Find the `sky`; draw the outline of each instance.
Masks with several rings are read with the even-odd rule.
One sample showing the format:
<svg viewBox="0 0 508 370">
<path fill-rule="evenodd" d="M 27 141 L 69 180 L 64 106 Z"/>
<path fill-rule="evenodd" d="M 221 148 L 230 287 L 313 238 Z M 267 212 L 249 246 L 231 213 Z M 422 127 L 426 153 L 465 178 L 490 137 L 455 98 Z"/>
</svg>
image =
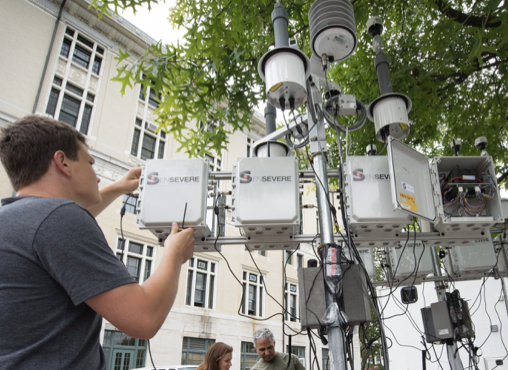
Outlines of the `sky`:
<svg viewBox="0 0 508 370">
<path fill-rule="evenodd" d="M 175 44 L 178 39 L 182 40 L 185 33 L 185 29 L 173 29 L 168 20 L 169 8 L 175 4 L 175 0 L 167 0 L 163 3 L 162 1 L 157 4 L 153 4 L 150 11 L 148 10 L 148 6 L 138 7 L 135 15 L 131 8 L 119 12 L 122 17 L 127 19 L 130 22 L 153 38 L 158 41 L 161 40 L 167 44 Z"/>
<path fill-rule="evenodd" d="M 147 5 L 137 8 L 136 14 L 132 13 L 132 8 L 119 12 L 120 15 L 153 38 L 158 41 L 161 40 L 166 44 L 176 44 L 178 39 L 182 45 L 186 29 L 173 29 L 168 20 L 169 8 L 175 4 L 177 0 L 166 0 L 165 3 L 161 1 L 157 4 L 152 5 L 150 12 Z M 258 105 L 255 109 L 263 115 L 266 104 L 264 101 L 260 101 Z M 283 122 L 279 112 L 278 117 L 279 124 Z"/>
</svg>

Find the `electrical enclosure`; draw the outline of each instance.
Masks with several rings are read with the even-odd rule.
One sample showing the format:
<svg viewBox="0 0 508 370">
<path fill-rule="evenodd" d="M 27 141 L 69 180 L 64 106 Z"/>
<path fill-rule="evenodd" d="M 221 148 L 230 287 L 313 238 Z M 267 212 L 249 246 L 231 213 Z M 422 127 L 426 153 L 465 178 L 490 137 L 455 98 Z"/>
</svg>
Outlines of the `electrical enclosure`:
<svg viewBox="0 0 508 370">
<path fill-rule="evenodd" d="M 376 274 L 376 272 L 374 262 L 373 249 L 371 248 L 357 248 L 358 251 L 367 271 L 368 275 L 371 279 L 375 278 Z M 345 255 L 349 258 L 350 256 L 348 248 L 343 248 L 343 251 Z"/>
<path fill-rule="evenodd" d="M 298 268 L 298 280 L 301 324 L 302 328 L 318 329 L 321 326 L 323 317 L 326 311 L 325 287 L 323 277 L 323 271 L 321 267 L 303 268 Z M 343 292 L 345 311 L 348 321 L 350 325 L 358 325 L 361 323 L 366 323 L 372 321 L 370 310 L 369 297 L 366 287 L 365 276 L 361 269 L 358 265 L 340 265 L 343 272 Z"/>
<path fill-rule="evenodd" d="M 503 232 L 494 239 L 494 244 L 496 253 L 497 263 L 497 269 L 500 276 L 504 277 L 508 277 L 508 246 L 507 241 L 504 237 Z"/>
<path fill-rule="evenodd" d="M 421 308 L 424 329 L 426 336 L 426 341 L 430 343 L 438 342 L 442 340 L 453 339 L 454 332 L 453 325 L 451 321 L 447 301 L 442 301 L 440 302 L 432 303 L 430 307 Z"/>
<path fill-rule="evenodd" d="M 426 307 L 421 309 L 423 324 L 427 342 L 432 343 L 442 341 L 457 339 L 474 338 L 475 335 L 470 315 L 468 303 L 460 297 L 456 303 L 461 307 L 459 311 L 452 303 L 454 300 L 447 296 L 447 301 L 443 301 L 432 303 L 430 307 Z"/>
<path fill-rule="evenodd" d="M 378 232 L 385 233 L 393 231 L 398 232 L 407 224 L 412 222 L 412 216 L 400 210 L 394 210 L 390 197 L 391 188 L 388 161 L 387 156 L 347 156 L 345 171 L 345 178 L 346 208 L 348 212 L 351 231 L 357 234 L 373 233 Z M 364 246 L 395 246 L 397 242 L 383 241 L 377 242 L 372 241 Z M 356 242 L 356 246 L 363 246 L 362 242 Z"/>
<path fill-rule="evenodd" d="M 232 201 L 233 212 L 232 216 L 235 226 L 241 229 L 244 235 L 252 237 L 254 243 L 257 238 L 262 238 L 266 236 L 287 237 L 291 236 L 298 232 L 300 225 L 300 207 L 298 188 L 299 177 L 297 163 L 292 157 L 256 157 L 239 159 L 234 170 Z"/>
<path fill-rule="evenodd" d="M 434 272 L 430 246 L 423 243 L 417 239 L 416 243 L 412 240 L 401 240 L 398 247 L 389 248 L 389 255 L 394 276 L 397 279 L 402 279 L 411 276 L 406 282 L 406 285 L 412 285 L 412 279 L 416 277 L 424 277 Z"/>
<path fill-rule="evenodd" d="M 501 205 L 502 207 L 503 217 L 505 220 L 508 219 L 508 199 L 506 198 L 501 198 Z"/>
<path fill-rule="evenodd" d="M 388 141 L 388 151 L 392 200 L 395 209 L 402 210 L 417 217 L 430 221 L 440 233 L 455 232 L 459 235 L 463 232 L 472 232 L 472 238 L 479 237 L 491 226 L 504 218 L 500 199 L 497 188 L 495 168 L 491 157 L 435 157 L 430 164 L 427 157 L 395 139 L 389 136 Z M 455 245 L 452 239 L 449 245 Z"/>
<path fill-rule="evenodd" d="M 460 201 L 441 203 L 440 216 L 435 226 L 437 230 L 444 232 L 455 231 L 487 231 L 494 223 L 503 221 L 503 209 L 497 185 L 495 167 L 491 156 L 479 156 L 477 157 L 437 157 L 433 159 L 432 164 L 440 179 L 445 178 L 444 184 L 448 183 L 444 189 L 445 194 L 448 190 L 460 193 L 461 189 L 468 194 Z M 465 176 L 475 176 L 477 180 L 457 180 L 451 181 L 447 178 L 456 172 Z M 478 193 L 487 193 L 491 190 L 491 197 L 482 197 L 481 201 Z M 486 202 L 484 210 L 480 212 L 482 202 Z M 470 210 L 479 210 L 474 213 L 464 212 Z M 441 193 L 442 186 L 437 184 Z M 489 179 L 492 185 L 489 184 Z"/>
<path fill-rule="evenodd" d="M 171 226 L 174 221 L 181 227 L 185 215 L 185 222 L 184 227 L 192 227 L 195 231 L 194 238 L 209 237 L 212 233 L 206 223 L 207 199 L 207 192 L 209 169 L 207 161 L 200 159 L 165 159 L 163 160 L 148 160 L 142 171 L 140 179 L 140 193 L 137 204 L 137 219 L 140 229 L 149 229 L 158 239 L 161 244 L 171 232 Z"/>
<path fill-rule="evenodd" d="M 493 269 L 496 264 L 496 256 L 490 232 L 488 232 L 484 238 L 475 240 L 475 244 L 472 246 L 455 246 L 448 249 L 448 252 L 444 260 L 446 268 L 448 274 L 454 276 L 471 276 L 471 278 L 476 278 L 485 276 Z"/>
</svg>

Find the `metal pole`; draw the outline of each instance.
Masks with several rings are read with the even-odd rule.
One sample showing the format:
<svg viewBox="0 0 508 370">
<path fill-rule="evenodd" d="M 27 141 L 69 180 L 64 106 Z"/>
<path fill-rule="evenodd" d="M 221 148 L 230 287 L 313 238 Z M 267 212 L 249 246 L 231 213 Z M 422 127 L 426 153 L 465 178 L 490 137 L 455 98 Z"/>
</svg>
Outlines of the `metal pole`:
<svg viewBox="0 0 508 370">
<path fill-rule="evenodd" d="M 451 370 L 463 370 L 463 365 L 459 356 L 458 351 L 457 343 L 455 342 L 451 345 L 447 345 L 447 355 Z M 434 275 L 441 277 L 442 274 L 436 247 L 430 247 L 434 271 Z M 443 281 L 435 281 L 435 288 L 437 293 L 438 301 L 446 301 L 446 289 L 445 285 Z M 420 223 L 423 231 L 431 231 L 431 227 L 430 223 L 422 220 Z"/>
<path fill-rule="evenodd" d="M 289 46 L 288 27 L 288 14 L 281 3 L 277 2 L 274 7 L 274 9 L 271 14 L 274 31 L 275 41 L 275 47 L 285 47 Z"/>
<path fill-rule="evenodd" d="M 266 108 L 265 106 L 264 114 L 266 125 L 266 135 L 268 135 L 276 131 L 276 108 L 273 106 L 268 102 Z"/>
<path fill-rule="evenodd" d="M 320 231 L 321 243 L 324 245 L 334 243 L 333 232 L 333 227 L 328 196 L 328 179 L 325 159 L 322 153 L 316 153 L 313 160 L 313 166 L 316 173 L 316 189 L 318 209 L 318 215 L 320 223 Z M 330 357 L 330 370 L 346 370 L 346 361 L 344 353 L 344 348 L 343 333 L 337 321 L 328 326 L 328 332 L 329 348 L 331 353 Z M 329 307 L 334 301 L 332 294 L 326 289 L 326 306 Z"/>
</svg>

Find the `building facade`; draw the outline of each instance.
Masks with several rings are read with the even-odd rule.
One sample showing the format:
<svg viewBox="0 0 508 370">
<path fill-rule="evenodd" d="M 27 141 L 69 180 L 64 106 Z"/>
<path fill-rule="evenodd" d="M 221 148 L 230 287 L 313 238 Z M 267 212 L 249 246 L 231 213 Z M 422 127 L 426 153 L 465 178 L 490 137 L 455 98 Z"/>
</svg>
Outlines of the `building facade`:
<svg viewBox="0 0 508 370">
<path fill-rule="evenodd" d="M 111 80 L 116 74 L 116 59 L 119 49 L 128 50 L 131 55 L 130 62 L 143 54 L 147 46 L 155 41 L 121 17 L 104 15 L 100 20 L 86 0 L 3 0 L 0 13 L 0 127 L 33 113 L 50 116 L 70 124 L 86 135 L 91 152 L 96 162 L 95 169 L 103 186 L 118 179 L 133 166 L 142 166 L 147 159 L 186 158 L 184 153 L 177 153 L 178 143 L 155 124 L 157 98 L 151 90 L 138 85 L 120 95 L 120 83 Z M 150 342 L 128 337 L 105 320 L 100 338 L 108 360 L 108 369 L 129 369 L 150 365 L 149 347 L 156 366 L 201 363 L 207 348 L 218 340 L 234 346 L 233 367 L 240 370 L 248 369 L 259 359 L 252 346 L 252 334 L 258 328 L 269 327 L 276 336 L 276 349 L 281 352 L 287 351 L 288 338 L 282 333 L 295 334 L 301 330 L 299 320 L 297 267 L 306 265 L 308 260 L 315 257 L 311 246 L 303 245 L 293 254 L 282 251 L 250 252 L 242 245 L 223 247 L 223 254 L 232 267 L 230 271 L 225 260 L 217 252 L 197 253 L 182 269 L 177 297 L 173 308 L 162 328 Z M 156 270 L 164 251 L 150 232 L 138 228 L 135 213 L 135 198 L 126 196 L 117 200 L 96 219 L 112 249 L 125 264 L 133 276 L 141 283 Z M 251 144 L 264 135 L 264 118 L 256 112 L 251 131 L 233 133 L 228 150 L 208 157 L 214 171 L 230 171 L 239 158 L 251 156 Z M 292 337 L 292 350 L 308 368 L 315 367 L 314 355 L 321 369 L 327 367 L 327 348 L 316 339 L 316 351 L 312 352 L 306 335 Z M 304 209 L 301 214 L 308 233 L 316 233 L 316 209 Z M 0 198 L 12 196 L 14 192 L 2 167 L 0 171 Z M 301 189 L 305 204 L 314 202 L 312 187 Z M 227 215 L 226 235 L 239 234 Z M 125 203 L 126 214 L 120 222 L 120 210 Z M 224 191 L 232 185 L 223 182 Z M 290 312 L 284 314 L 281 304 Z"/>
</svg>

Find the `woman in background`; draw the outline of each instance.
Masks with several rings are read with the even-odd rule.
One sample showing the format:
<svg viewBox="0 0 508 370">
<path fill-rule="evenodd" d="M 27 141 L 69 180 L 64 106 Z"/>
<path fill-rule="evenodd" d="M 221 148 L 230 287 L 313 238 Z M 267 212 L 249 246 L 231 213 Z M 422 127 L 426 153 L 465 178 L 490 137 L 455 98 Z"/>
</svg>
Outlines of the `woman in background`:
<svg viewBox="0 0 508 370">
<path fill-rule="evenodd" d="M 232 364 L 232 354 L 233 348 L 226 344 L 221 342 L 217 342 L 210 347 L 206 353 L 205 358 L 203 362 L 196 370 L 229 370 Z"/>
</svg>

